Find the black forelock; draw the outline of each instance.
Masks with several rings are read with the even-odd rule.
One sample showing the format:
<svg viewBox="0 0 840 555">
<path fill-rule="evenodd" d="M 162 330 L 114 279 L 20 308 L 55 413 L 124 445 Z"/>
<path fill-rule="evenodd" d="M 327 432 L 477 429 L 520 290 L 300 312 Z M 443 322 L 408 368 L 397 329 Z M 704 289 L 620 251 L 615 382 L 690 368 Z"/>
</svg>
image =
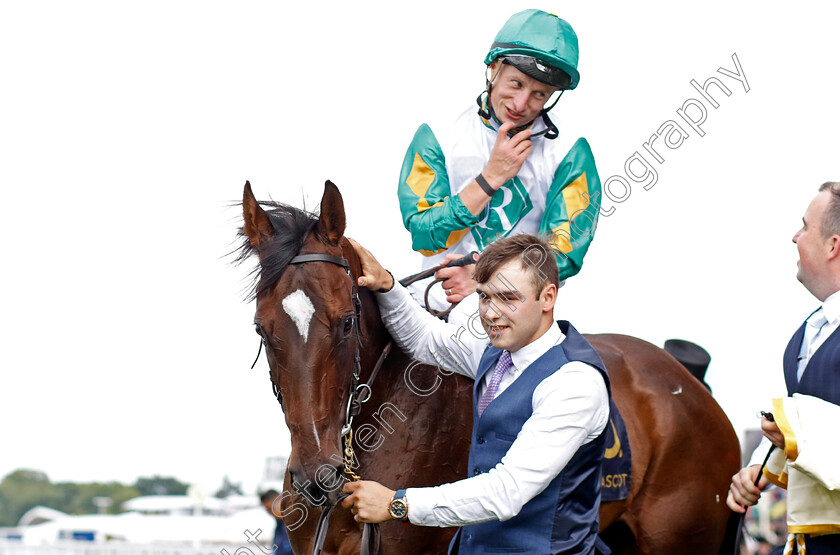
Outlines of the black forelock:
<svg viewBox="0 0 840 555">
<path fill-rule="evenodd" d="M 244 238 L 234 263 L 241 263 L 256 254 L 260 255 L 261 263 L 251 271 L 250 276 L 253 280 L 247 299 L 251 301 L 264 291 L 271 288 L 275 285 L 290 262 L 300 252 L 305 238 L 318 221 L 318 217 L 313 213 L 282 203 L 271 201 L 259 201 L 260 205 L 265 208 L 274 231 L 272 240 L 265 242 L 258 248 L 253 247 L 244 231 L 244 227 L 239 229 L 239 236 Z"/>
</svg>

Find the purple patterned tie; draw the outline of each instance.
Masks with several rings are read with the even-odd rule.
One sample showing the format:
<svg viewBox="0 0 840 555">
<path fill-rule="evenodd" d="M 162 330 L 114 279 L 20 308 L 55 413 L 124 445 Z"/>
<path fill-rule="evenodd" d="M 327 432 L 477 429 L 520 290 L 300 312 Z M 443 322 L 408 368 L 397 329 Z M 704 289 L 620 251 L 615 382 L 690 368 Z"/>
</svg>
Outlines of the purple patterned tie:
<svg viewBox="0 0 840 555">
<path fill-rule="evenodd" d="M 510 353 L 505 350 L 502 354 L 498 361 L 488 386 L 480 400 L 478 406 L 478 411 L 480 417 L 490 403 L 496 396 L 500 382 L 507 370 L 512 367 L 512 361 Z"/>
</svg>

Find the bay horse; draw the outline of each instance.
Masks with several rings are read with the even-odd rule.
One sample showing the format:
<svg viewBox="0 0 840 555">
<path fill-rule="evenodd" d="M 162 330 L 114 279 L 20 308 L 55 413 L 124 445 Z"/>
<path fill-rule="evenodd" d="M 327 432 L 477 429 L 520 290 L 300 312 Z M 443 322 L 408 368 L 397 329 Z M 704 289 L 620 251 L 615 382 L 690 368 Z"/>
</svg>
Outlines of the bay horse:
<svg viewBox="0 0 840 555">
<path fill-rule="evenodd" d="M 472 424 L 471 381 L 438 368 L 421 365 L 396 348 L 381 361 L 383 351 L 389 348 L 390 337 L 380 320 L 375 295 L 355 283 L 361 272 L 360 260 L 344 234 L 346 221 L 342 197 L 336 186 L 327 181 L 318 216 L 284 204 L 257 202 L 247 181 L 243 198 L 244 224 L 240 232 L 244 239 L 238 258 L 240 262 L 255 254 L 259 260 L 252 297 L 256 300 L 255 326 L 266 348 L 270 378 L 291 433 L 292 445 L 280 506 L 274 512 L 285 521 L 295 554 L 311 553 L 320 512 L 333 509 L 322 553 L 359 554 L 362 530 L 349 511 L 337 506 L 346 473 L 382 483 L 389 488 L 436 486 L 466 477 Z M 724 503 L 732 475 L 741 467 L 738 439 L 727 417 L 705 388 L 675 359 L 659 347 L 629 336 L 607 334 L 586 336 L 605 363 L 610 377 L 613 399 L 626 423 L 633 463 L 628 499 L 601 504 L 600 515 L 602 536 L 616 553 L 708 555 L 735 551 L 724 539 L 732 514 Z M 444 554 L 455 529 L 427 528 L 390 521 L 380 526 L 384 554 Z"/>
</svg>

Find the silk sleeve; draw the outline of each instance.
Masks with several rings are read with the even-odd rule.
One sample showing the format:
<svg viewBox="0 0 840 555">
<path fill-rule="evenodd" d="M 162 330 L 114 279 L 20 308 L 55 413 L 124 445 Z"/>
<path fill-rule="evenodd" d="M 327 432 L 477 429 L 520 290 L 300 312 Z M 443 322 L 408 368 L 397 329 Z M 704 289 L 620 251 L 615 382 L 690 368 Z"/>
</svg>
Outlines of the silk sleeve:
<svg viewBox="0 0 840 555">
<path fill-rule="evenodd" d="M 593 155 L 588 142 L 583 138 L 579 138 L 574 144 L 557 168 L 546 199 L 546 209 L 540 225 L 540 233 L 549 237 L 556 258 L 561 280 L 576 275 L 581 269 L 584 257 L 592 241 L 597 224 L 601 199 L 601 185 Z"/>
<path fill-rule="evenodd" d="M 411 235 L 413 249 L 427 256 L 435 254 L 445 250 L 456 243 L 478 222 L 478 218 L 470 213 L 458 195 L 452 195 L 445 164 L 445 159 L 442 149 L 430 127 L 424 123 L 418 129 L 407 151 L 403 162 L 398 189 L 398 197 L 404 225 Z"/>
</svg>

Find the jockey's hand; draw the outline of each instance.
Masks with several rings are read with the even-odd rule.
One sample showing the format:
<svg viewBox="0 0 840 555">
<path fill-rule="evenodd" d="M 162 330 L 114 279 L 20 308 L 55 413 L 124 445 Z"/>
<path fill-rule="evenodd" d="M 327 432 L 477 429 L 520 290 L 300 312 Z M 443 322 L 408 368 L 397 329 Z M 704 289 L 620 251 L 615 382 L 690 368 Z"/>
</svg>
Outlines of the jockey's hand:
<svg viewBox="0 0 840 555">
<path fill-rule="evenodd" d="M 355 521 L 366 523 L 380 523 L 392 519 L 389 510 L 390 502 L 396 492 L 387 488 L 376 482 L 370 481 L 356 481 L 345 484 L 342 492 L 351 494 L 340 503 L 345 508 L 350 509 L 354 516 Z"/>
<path fill-rule="evenodd" d="M 476 291 L 477 287 L 477 282 L 473 280 L 472 276 L 473 264 L 465 266 L 458 266 L 450 268 L 443 268 L 435 272 L 435 278 L 445 280 L 440 283 L 444 290 L 448 302 L 453 303 L 457 303 Z M 444 266 L 453 260 L 460 258 L 464 255 L 447 254 L 441 265 Z"/>
<path fill-rule="evenodd" d="M 375 292 L 381 290 L 390 290 L 394 285 L 394 279 L 390 273 L 382 266 L 368 250 L 352 239 L 348 238 L 359 257 L 362 265 L 362 271 L 363 275 L 358 278 L 358 285 Z"/>
<path fill-rule="evenodd" d="M 733 476 L 726 502 L 728 507 L 735 512 L 742 513 L 746 512 L 746 506 L 750 506 L 755 504 L 760 496 L 761 490 L 767 486 L 767 482 L 766 478 L 762 477 L 758 487 L 754 484 L 761 466 L 756 464 L 742 469 Z"/>
<path fill-rule="evenodd" d="M 511 138 L 508 138 L 508 133 L 513 127 L 513 123 L 507 122 L 500 126 L 497 135 L 496 141 L 487 164 L 482 174 L 492 188 L 497 190 L 518 174 L 522 165 L 533 150 L 532 144 L 530 140 L 531 130 L 527 129 L 519 132 Z"/>
<path fill-rule="evenodd" d="M 761 421 L 761 426 L 764 436 L 768 439 L 778 448 L 784 450 L 785 444 L 784 436 L 778 427 L 778 425 L 773 421 L 763 418 Z"/>
</svg>

